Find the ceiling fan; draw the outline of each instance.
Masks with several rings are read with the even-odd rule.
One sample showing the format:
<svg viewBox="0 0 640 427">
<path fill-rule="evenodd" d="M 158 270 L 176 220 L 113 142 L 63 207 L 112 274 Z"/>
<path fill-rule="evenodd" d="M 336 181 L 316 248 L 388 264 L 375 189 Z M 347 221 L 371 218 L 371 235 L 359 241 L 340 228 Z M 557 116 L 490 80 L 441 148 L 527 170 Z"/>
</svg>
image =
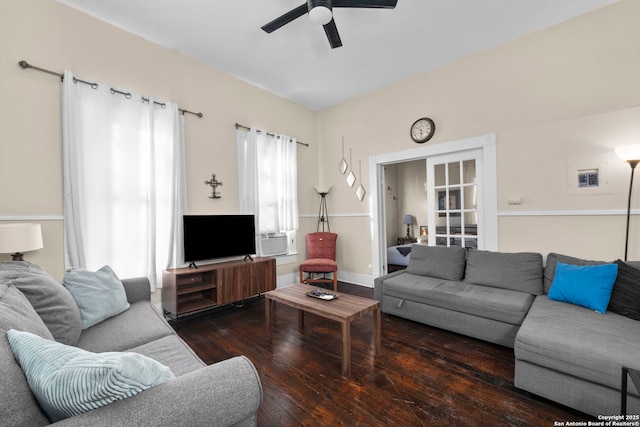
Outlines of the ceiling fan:
<svg viewBox="0 0 640 427">
<path fill-rule="evenodd" d="M 398 0 L 308 0 L 304 3 L 261 27 L 265 32 L 270 33 L 274 31 L 307 13 L 311 22 L 318 25 L 322 25 L 332 49 L 343 46 L 332 14 L 332 8 L 367 8 L 390 9 L 395 8 Z"/>
</svg>

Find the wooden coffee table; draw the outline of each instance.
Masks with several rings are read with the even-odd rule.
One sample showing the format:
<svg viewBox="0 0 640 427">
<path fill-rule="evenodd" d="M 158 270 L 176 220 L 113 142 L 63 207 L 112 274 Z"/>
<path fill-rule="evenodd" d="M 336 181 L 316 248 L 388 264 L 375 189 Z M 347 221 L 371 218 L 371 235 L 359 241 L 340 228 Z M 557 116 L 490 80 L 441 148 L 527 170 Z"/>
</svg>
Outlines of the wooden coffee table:
<svg viewBox="0 0 640 427">
<path fill-rule="evenodd" d="M 350 361 L 351 349 L 350 325 L 353 320 L 369 313 L 373 314 L 375 340 L 375 355 L 379 354 L 381 347 L 381 309 L 378 301 L 351 295 L 340 293 L 338 298 L 328 301 L 318 299 L 307 296 L 306 293 L 318 288 L 308 285 L 298 284 L 291 286 L 270 291 L 265 293 L 265 318 L 267 329 L 267 339 L 270 340 L 271 334 L 271 310 L 272 302 L 277 302 L 299 309 L 299 325 L 304 325 L 304 312 L 312 313 L 321 317 L 339 322 L 342 326 L 342 346 L 343 350 L 342 365 L 342 376 L 349 377 L 351 373 L 351 365 Z"/>
</svg>

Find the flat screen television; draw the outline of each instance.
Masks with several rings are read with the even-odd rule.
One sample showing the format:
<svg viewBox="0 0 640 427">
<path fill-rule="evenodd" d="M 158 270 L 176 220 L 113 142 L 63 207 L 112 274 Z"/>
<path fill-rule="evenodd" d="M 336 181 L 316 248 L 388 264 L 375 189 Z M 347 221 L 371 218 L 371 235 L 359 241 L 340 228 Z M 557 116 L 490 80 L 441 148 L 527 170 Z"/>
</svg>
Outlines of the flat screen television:
<svg viewBox="0 0 640 427">
<path fill-rule="evenodd" d="M 185 262 L 195 266 L 195 261 L 200 261 L 243 256 L 250 256 L 256 254 L 256 244 L 254 215 L 183 215 L 183 221 Z"/>
</svg>

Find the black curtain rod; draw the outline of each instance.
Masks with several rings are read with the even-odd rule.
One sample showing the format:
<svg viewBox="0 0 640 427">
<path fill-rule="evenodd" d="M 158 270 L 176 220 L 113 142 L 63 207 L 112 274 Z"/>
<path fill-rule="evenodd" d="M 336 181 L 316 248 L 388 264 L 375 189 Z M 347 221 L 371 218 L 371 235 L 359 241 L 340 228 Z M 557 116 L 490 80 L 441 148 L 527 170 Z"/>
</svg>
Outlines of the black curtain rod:
<svg viewBox="0 0 640 427">
<path fill-rule="evenodd" d="M 240 124 L 239 123 L 235 123 L 235 128 L 237 129 L 242 128 L 248 130 L 252 129 L 251 128 Z M 298 145 L 299 144 L 308 147 L 309 147 L 309 145 L 308 143 L 304 143 L 301 141 L 296 141 Z M 266 134 L 270 136 L 274 136 L 276 135 L 267 132 Z M 257 130 L 257 132 L 262 132 L 259 130 Z"/>
<path fill-rule="evenodd" d="M 60 77 L 61 81 L 64 81 L 64 74 L 56 72 L 42 68 L 34 66 L 30 64 L 24 60 L 20 60 L 18 64 L 23 69 L 32 69 Z M 198 113 L 194 112 L 184 109 L 178 109 L 183 115 L 186 113 L 194 115 L 200 118 L 203 118 L 203 113 L 199 112 Z M 99 86 L 97 85 L 99 84 L 75 78 L 74 79 L 74 83 L 80 82 L 89 85 L 95 89 Z M 130 93 L 121 91 L 111 88 L 111 93 L 113 94 L 118 93 L 123 95 L 128 98 L 132 97 Z M 155 101 L 154 103 L 163 107 L 167 104 Z M 148 102 L 150 99 L 142 97 L 142 100 Z"/>
</svg>

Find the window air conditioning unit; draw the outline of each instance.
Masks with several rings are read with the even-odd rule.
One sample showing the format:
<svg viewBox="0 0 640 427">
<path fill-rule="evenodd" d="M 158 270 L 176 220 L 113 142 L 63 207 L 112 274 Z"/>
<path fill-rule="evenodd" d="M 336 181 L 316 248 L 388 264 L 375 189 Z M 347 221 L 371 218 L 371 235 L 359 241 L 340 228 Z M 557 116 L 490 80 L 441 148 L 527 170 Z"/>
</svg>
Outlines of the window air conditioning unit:
<svg viewBox="0 0 640 427">
<path fill-rule="evenodd" d="M 265 234 L 260 234 L 261 255 L 266 256 L 271 256 L 287 254 L 288 252 L 288 238 L 286 233 L 267 233 Z"/>
</svg>

